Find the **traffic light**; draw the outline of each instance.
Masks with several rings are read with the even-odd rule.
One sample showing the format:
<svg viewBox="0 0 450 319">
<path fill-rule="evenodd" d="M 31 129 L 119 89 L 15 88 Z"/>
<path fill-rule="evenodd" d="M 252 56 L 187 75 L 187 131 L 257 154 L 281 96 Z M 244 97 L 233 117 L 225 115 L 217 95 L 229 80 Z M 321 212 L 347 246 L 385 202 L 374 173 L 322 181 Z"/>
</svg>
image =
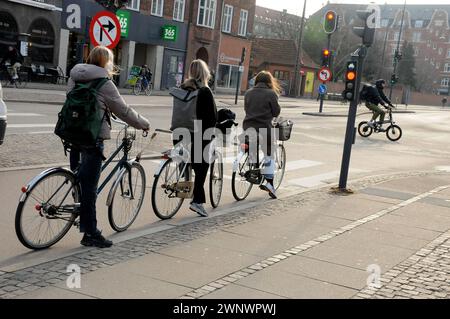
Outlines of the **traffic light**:
<svg viewBox="0 0 450 319">
<path fill-rule="evenodd" d="M 322 52 L 322 66 L 329 66 L 330 62 L 331 53 L 333 53 L 328 49 L 323 49 Z"/>
<path fill-rule="evenodd" d="M 342 94 L 344 99 L 348 101 L 354 101 L 356 97 L 357 93 L 356 91 L 357 81 L 357 62 L 355 61 L 350 61 L 352 62 L 348 62 L 346 71 L 345 76 L 345 89 Z"/>
<path fill-rule="evenodd" d="M 357 16 L 360 21 L 353 28 L 353 32 L 358 36 L 362 38 L 363 45 L 369 47 L 373 44 L 375 36 L 376 27 L 375 23 L 369 23 L 370 19 L 372 18 L 375 13 L 373 11 L 361 10 L 356 10 Z"/>
<path fill-rule="evenodd" d="M 396 84 L 398 82 L 399 78 L 394 74 L 392 74 L 390 83 L 391 85 L 392 86 Z"/>
<path fill-rule="evenodd" d="M 330 34 L 334 33 L 337 29 L 338 23 L 338 17 L 335 11 L 331 10 L 330 10 L 326 12 L 324 18 L 324 29 L 325 33 Z"/>
</svg>

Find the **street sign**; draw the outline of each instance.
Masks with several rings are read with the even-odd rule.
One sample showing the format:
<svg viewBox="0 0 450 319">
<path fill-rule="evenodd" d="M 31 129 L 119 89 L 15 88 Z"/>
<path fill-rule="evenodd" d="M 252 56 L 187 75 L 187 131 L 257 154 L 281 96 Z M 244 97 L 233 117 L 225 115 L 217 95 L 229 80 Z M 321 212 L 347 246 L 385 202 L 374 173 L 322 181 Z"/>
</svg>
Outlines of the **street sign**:
<svg viewBox="0 0 450 319">
<path fill-rule="evenodd" d="M 121 37 L 126 38 L 128 37 L 130 22 L 130 13 L 129 11 L 119 10 L 116 13 L 116 15 L 120 23 L 121 31 Z"/>
<path fill-rule="evenodd" d="M 320 84 L 318 89 L 319 93 L 319 94 L 323 95 L 327 93 L 327 86 L 324 84 Z"/>
<path fill-rule="evenodd" d="M 239 72 L 243 73 L 245 71 L 245 67 L 243 66 L 239 66 Z"/>
<path fill-rule="evenodd" d="M 111 49 L 115 47 L 119 43 L 121 35 L 121 30 L 120 23 L 118 19 L 115 14 L 108 11 L 101 11 L 94 16 L 91 22 L 89 30 L 90 38 L 92 43 L 96 46 L 102 45 L 107 47 Z"/>
<path fill-rule="evenodd" d="M 321 69 L 320 69 L 318 73 L 318 77 L 321 82 L 327 82 L 331 80 L 332 74 L 330 69 L 326 67 L 325 67 Z"/>
<path fill-rule="evenodd" d="M 177 26 L 169 25 L 165 25 L 167 26 L 163 26 L 162 30 L 163 34 L 162 33 L 163 40 L 172 41 L 176 41 L 177 39 Z"/>
</svg>

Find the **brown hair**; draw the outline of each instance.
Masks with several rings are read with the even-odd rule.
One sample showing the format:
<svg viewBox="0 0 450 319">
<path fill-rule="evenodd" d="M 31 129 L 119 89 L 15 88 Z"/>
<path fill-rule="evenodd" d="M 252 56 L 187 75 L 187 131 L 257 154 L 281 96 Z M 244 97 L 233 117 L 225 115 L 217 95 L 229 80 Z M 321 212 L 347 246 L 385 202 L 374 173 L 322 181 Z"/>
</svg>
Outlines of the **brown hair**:
<svg viewBox="0 0 450 319">
<path fill-rule="evenodd" d="M 108 72 L 109 76 L 111 77 L 120 73 L 118 67 L 114 65 L 114 55 L 112 51 L 108 48 L 104 46 L 96 46 L 90 53 L 87 59 L 87 64 L 91 64 L 100 67 L 105 68 Z"/>
<path fill-rule="evenodd" d="M 273 77 L 271 73 L 267 71 L 262 71 L 256 75 L 255 84 L 256 85 L 260 83 L 264 83 L 278 95 L 280 95 L 282 91 L 281 85 L 279 83 L 277 79 Z"/>
<path fill-rule="evenodd" d="M 207 65 L 203 60 L 198 59 L 193 61 L 192 60 L 189 71 L 189 78 L 194 80 L 205 87 L 208 87 L 208 82 L 211 76 L 209 69 Z"/>
</svg>

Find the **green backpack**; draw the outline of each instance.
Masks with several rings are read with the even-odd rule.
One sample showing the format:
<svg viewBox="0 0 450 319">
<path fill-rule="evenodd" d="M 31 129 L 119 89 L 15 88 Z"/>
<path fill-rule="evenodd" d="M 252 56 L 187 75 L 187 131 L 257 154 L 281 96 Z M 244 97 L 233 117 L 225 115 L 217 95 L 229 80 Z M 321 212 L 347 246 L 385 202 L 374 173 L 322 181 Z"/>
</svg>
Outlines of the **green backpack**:
<svg viewBox="0 0 450 319">
<path fill-rule="evenodd" d="M 103 119 L 100 115 L 100 108 L 97 101 L 97 96 L 98 90 L 110 79 L 106 78 L 101 78 L 85 83 L 77 82 L 72 90 L 68 94 L 64 105 L 61 111 L 58 115 L 58 121 L 55 128 L 55 134 L 60 137 L 65 145 L 95 146 L 101 130 Z M 107 111 L 104 115 L 107 116 Z"/>
</svg>

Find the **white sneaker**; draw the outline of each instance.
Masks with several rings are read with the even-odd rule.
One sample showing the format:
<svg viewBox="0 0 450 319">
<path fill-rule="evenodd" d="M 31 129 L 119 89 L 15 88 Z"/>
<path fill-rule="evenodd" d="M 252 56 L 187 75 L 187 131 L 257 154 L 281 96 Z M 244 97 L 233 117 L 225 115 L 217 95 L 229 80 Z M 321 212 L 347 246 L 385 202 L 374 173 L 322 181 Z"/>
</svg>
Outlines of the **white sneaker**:
<svg viewBox="0 0 450 319">
<path fill-rule="evenodd" d="M 368 126 L 371 128 L 375 128 L 375 121 L 370 121 L 367 123 L 367 127 Z"/>
<path fill-rule="evenodd" d="M 12 78 L 15 80 L 19 79 L 18 75 L 14 75 Z"/>
<path fill-rule="evenodd" d="M 208 214 L 202 204 L 194 203 L 192 202 L 190 205 L 190 209 L 198 214 L 203 217 L 208 217 Z"/>
<path fill-rule="evenodd" d="M 276 192 L 275 188 L 269 183 L 264 184 L 266 185 L 262 185 L 261 184 L 260 189 L 265 191 L 269 193 L 269 196 L 273 199 L 277 199 Z"/>
</svg>

